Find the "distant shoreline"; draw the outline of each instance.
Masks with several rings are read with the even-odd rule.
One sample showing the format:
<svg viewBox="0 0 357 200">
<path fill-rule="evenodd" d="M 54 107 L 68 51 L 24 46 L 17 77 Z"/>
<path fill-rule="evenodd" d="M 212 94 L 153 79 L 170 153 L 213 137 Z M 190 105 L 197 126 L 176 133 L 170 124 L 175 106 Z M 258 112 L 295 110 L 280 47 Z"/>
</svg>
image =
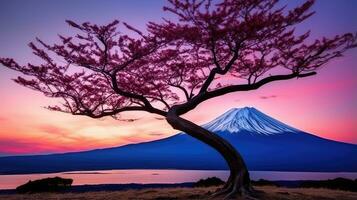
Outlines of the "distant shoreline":
<svg viewBox="0 0 357 200">
<path fill-rule="evenodd" d="M 95 192 L 101 192 L 105 191 L 109 192 L 129 190 L 153 189 L 172 188 L 193 188 L 195 183 L 193 182 L 184 182 L 186 183 L 181 183 L 163 184 L 159 183 L 141 184 L 137 183 L 123 184 L 105 184 L 83 185 L 75 185 L 71 186 L 71 188 L 61 192 L 62 193 L 72 193 Z M 279 181 L 267 181 L 273 184 L 278 187 L 291 188 L 301 188 L 301 184 L 310 180 L 296 180 L 290 181 L 292 180 L 286 181 L 283 180 Z M 0 195 L 17 194 L 15 189 L 0 189 Z M 329 180 L 322 180 L 316 182 L 330 181 Z M 356 178 L 355 182 L 357 181 Z M 353 180 L 354 179 L 348 179 Z"/>
</svg>

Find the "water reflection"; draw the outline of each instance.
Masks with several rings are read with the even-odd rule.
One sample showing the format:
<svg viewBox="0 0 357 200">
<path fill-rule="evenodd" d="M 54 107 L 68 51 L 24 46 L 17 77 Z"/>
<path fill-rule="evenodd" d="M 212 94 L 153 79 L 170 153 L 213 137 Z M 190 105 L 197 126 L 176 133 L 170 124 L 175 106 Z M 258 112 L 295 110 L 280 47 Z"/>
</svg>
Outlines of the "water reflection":
<svg viewBox="0 0 357 200">
<path fill-rule="evenodd" d="M 101 170 L 99 171 L 76 171 L 59 173 L 39 174 L 9 175 L 0 175 L 0 189 L 12 189 L 30 180 L 34 180 L 43 178 L 59 176 L 65 178 L 70 178 L 74 179 L 73 185 L 98 184 L 116 184 L 139 183 L 171 183 L 194 182 L 202 178 L 215 176 L 225 180 L 228 178 L 229 172 L 222 170 Z M 263 179 L 272 180 L 319 180 L 330 179 L 340 177 L 352 179 L 357 179 L 357 173 L 332 173 L 310 172 L 282 172 L 260 171 L 251 171 L 250 173 L 253 180 Z"/>
</svg>

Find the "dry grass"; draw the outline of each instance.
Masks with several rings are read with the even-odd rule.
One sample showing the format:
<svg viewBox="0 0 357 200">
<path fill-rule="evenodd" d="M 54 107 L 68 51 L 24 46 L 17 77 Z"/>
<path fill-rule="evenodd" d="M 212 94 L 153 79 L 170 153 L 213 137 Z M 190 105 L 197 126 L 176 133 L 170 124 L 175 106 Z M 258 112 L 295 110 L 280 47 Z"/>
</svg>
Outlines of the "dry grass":
<svg viewBox="0 0 357 200">
<path fill-rule="evenodd" d="M 186 188 L 154 189 L 132 190 L 112 192 L 97 192 L 75 193 L 66 193 L 62 194 L 52 193 L 30 194 L 24 195 L 0 195 L 0 200 L 116 200 L 120 199 L 141 200 L 146 200 L 151 199 L 158 200 L 181 199 L 179 200 L 196 199 L 207 199 L 212 191 L 217 189 L 212 187 L 210 188 Z M 323 200 L 357 200 L 357 193 L 344 191 L 323 189 L 301 189 L 293 188 L 295 189 L 267 186 L 254 188 L 263 192 L 258 199 L 271 200 L 316 200 L 314 199 Z"/>
</svg>

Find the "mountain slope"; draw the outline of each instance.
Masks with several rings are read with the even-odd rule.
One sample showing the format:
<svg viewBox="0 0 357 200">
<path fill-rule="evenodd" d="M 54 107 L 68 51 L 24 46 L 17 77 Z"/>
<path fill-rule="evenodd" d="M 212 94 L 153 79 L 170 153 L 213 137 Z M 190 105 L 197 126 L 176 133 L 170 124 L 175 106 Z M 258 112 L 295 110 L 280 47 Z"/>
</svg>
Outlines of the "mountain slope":
<svg viewBox="0 0 357 200">
<path fill-rule="evenodd" d="M 357 172 L 357 145 L 343 143 L 325 139 L 300 131 L 274 119 L 253 108 L 242 108 L 240 109 L 232 109 L 203 126 L 228 140 L 240 151 L 248 166 L 249 170 L 274 171 L 329 171 L 334 172 L 338 171 L 351 172 Z M 192 138 L 183 132 L 173 136 L 159 140 L 137 144 L 133 144 L 112 148 L 73 153 L 32 156 L 24 156 L 4 157 L 0 158 L 0 174 L 33 173 L 55 172 L 79 170 L 120 169 L 227 169 L 225 162 L 219 154 L 206 145 Z"/>
</svg>

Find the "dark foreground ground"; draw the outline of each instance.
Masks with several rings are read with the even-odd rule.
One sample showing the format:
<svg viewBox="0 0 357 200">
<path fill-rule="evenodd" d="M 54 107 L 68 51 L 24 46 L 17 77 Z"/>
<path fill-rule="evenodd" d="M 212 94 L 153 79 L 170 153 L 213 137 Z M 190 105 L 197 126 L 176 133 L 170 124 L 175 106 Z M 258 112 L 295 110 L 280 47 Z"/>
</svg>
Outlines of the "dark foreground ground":
<svg viewBox="0 0 357 200">
<path fill-rule="evenodd" d="M 25 194 L 0 194 L 0 200 L 116 200 L 120 199 L 141 200 L 177 200 L 200 199 L 208 199 L 211 193 L 217 189 L 217 187 L 201 188 L 179 187 L 173 188 L 162 188 L 132 189 L 120 191 L 106 191 L 84 192 L 51 193 Z M 352 192 L 336 190 L 324 189 L 291 188 L 268 186 L 255 186 L 256 189 L 262 192 L 262 193 L 258 199 L 271 200 L 349 200 L 357 200 L 357 192 Z"/>
</svg>

